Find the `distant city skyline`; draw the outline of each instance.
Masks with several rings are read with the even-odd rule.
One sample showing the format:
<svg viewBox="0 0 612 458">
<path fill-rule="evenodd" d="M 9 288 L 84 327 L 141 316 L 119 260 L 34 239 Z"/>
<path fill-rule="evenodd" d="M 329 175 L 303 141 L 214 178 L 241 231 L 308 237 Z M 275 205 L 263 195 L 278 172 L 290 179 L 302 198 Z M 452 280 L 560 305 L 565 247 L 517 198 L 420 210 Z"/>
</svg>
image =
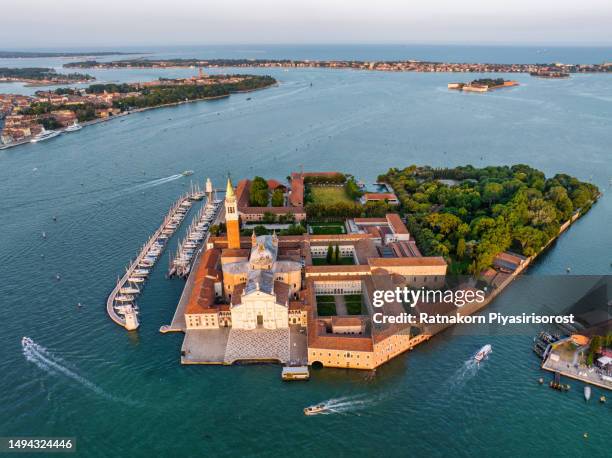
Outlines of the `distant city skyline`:
<svg viewBox="0 0 612 458">
<path fill-rule="evenodd" d="M 110 0 L 92 5 L 76 0 L 57 0 L 51 3 L 40 0 L 22 0 L 3 5 L 4 20 L 0 32 L 0 49 L 27 49 L 58 47 L 74 47 L 247 44 L 411 44 L 505 44 L 528 45 L 612 45 L 612 3 L 608 0 L 588 0 L 578 3 L 573 0 L 516 0 L 511 4 L 496 4 L 482 0 L 467 0 L 460 2 L 441 0 L 427 4 L 416 4 L 399 0 L 380 0 L 376 2 L 331 0 L 310 0 L 306 2 L 275 0 L 226 0 L 222 2 L 200 2 L 196 0 L 176 0 L 170 4 L 161 0 L 129 1 Z"/>
</svg>

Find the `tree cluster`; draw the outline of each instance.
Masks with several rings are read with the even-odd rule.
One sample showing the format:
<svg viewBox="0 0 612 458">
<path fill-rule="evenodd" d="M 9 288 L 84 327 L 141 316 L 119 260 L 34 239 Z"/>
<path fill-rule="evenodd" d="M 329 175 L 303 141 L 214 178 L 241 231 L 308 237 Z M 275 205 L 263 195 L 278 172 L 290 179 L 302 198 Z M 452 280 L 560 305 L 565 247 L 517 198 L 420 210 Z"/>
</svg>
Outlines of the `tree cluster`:
<svg viewBox="0 0 612 458">
<path fill-rule="evenodd" d="M 408 226 L 422 252 L 426 255 L 443 256 L 456 267 L 455 273 L 478 273 L 491 265 L 496 255 L 506 250 L 511 249 L 526 256 L 535 255 L 551 239 L 557 235 L 561 224 L 568 220 L 577 211 L 586 211 L 599 194 L 597 187 L 564 174 L 559 174 L 547 179 L 541 171 L 520 164 L 512 166 L 477 168 L 469 166 L 446 169 L 410 166 L 402 170 L 392 169 L 378 178 L 393 187 L 407 216 Z M 440 183 L 442 179 L 456 181 L 455 185 Z"/>
</svg>

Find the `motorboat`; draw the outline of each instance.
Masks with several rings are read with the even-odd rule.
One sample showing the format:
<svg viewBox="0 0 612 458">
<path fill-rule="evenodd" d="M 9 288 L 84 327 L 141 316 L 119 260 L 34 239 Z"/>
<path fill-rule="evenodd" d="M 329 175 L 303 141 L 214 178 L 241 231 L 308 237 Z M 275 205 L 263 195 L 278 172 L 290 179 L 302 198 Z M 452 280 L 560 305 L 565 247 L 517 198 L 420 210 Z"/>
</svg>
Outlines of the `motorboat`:
<svg viewBox="0 0 612 458">
<path fill-rule="evenodd" d="M 115 300 L 119 302 L 131 302 L 134 300 L 134 296 L 132 295 L 120 295 L 115 297 Z"/>
<path fill-rule="evenodd" d="M 306 416 L 310 416 L 319 414 L 328 411 L 327 405 L 323 404 L 316 404 L 318 405 L 311 406 L 304 408 L 304 413 Z"/>
<path fill-rule="evenodd" d="M 194 171 L 192 170 L 187 170 L 180 173 L 184 176 L 189 176 L 194 174 Z"/>
<path fill-rule="evenodd" d="M 73 124 L 67 127 L 66 126 L 65 132 L 72 132 L 77 131 L 82 129 L 82 127 L 76 120 Z"/>
<path fill-rule="evenodd" d="M 474 360 L 479 363 L 487 357 L 492 351 L 492 346 L 489 344 L 487 344 L 481 348 L 474 356 Z"/>
<path fill-rule="evenodd" d="M 30 140 L 32 143 L 36 143 L 42 141 L 52 138 L 53 138 L 61 134 L 61 132 L 54 130 L 47 130 L 43 128 L 42 131 Z"/>
<path fill-rule="evenodd" d="M 123 287 L 118 291 L 122 294 L 126 294 L 125 295 L 129 294 L 131 295 L 140 293 L 140 291 L 138 288 L 132 287 Z"/>
<path fill-rule="evenodd" d="M 589 401 L 591 396 L 591 387 L 587 385 L 587 386 L 584 387 L 584 397 L 586 401 Z"/>
<path fill-rule="evenodd" d="M 129 277 L 128 280 L 131 283 L 144 283 L 145 281 L 145 279 L 141 277 Z"/>
</svg>

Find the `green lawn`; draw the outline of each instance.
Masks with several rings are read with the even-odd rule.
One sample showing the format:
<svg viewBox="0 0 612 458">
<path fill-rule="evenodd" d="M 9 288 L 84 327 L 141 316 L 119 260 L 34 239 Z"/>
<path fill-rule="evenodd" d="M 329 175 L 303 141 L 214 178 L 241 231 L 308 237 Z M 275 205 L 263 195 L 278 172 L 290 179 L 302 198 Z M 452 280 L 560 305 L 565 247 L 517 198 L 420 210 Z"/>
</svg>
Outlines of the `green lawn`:
<svg viewBox="0 0 612 458">
<path fill-rule="evenodd" d="M 353 257 L 341 257 L 339 265 L 353 265 L 355 264 L 354 259 Z M 326 258 L 313 258 L 312 261 L 313 265 L 317 266 L 324 265 L 332 265 L 327 263 Z"/>
<path fill-rule="evenodd" d="M 332 296 L 332 302 L 320 302 L 318 296 L 317 299 L 317 312 L 319 316 L 334 316 L 337 314 L 336 311 L 336 307 Z"/>
<path fill-rule="evenodd" d="M 353 295 L 345 295 L 344 298 L 348 314 L 353 315 L 358 315 L 362 314 L 362 294 L 355 294 Z"/>
<path fill-rule="evenodd" d="M 346 232 L 343 223 L 319 223 L 315 222 L 308 225 L 310 229 L 312 234 L 319 235 L 342 234 Z"/>
<path fill-rule="evenodd" d="M 344 187 L 326 186 L 310 186 L 310 193 L 313 203 L 334 204 L 339 202 L 350 203 L 354 202 L 348 196 L 345 191 Z"/>
</svg>

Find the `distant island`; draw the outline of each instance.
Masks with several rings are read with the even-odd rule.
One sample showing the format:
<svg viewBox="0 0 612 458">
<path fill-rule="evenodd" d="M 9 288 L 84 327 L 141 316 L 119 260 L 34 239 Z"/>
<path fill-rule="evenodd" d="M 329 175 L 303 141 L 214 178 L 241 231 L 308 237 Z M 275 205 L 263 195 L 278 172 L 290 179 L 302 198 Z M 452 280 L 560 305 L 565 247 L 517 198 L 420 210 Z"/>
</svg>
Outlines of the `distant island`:
<svg viewBox="0 0 612 458">
<path fill-rule="evenodd" d="M 177 79 L 161 79 L 154 81 L 141 83 L 105 84 L 94 84 L 84 89 L 60 88 L 53 91 L 37 91 L 34 97 L 12 94 L 0 94 L 0 119 L 5 118 L 4 127 L 0 133 L 0 145 L 13 146 L 29 141 L 45 129 L 58 130 L 81 123 L 93 123 L 147 109 L 195 101 L 226 97 L 233 93 L 251 91 L 268 87 L 276 84 L 276 80 L 270 76 L 248 75 L 205 75 L 201 74 L 197 77 Z"/>
<path fill-rule="evenodd" d="M 475 79 L 468 83 L 457 82 L 448 84 L 448 89 L 470 92 L 486 92 L 490 90 L 509 87 L 517 86 L 520 84 L 516 81 L 510 80 L 506 80 L 502 78 L 490 79 L 492 78 Z"/>
<path fill-rule="evenodd" d="M 65 74 L 57 73 L 54 69 L 41 67 L 13 68 L 0 68 L 0 82 L 25 82 L 29 86 L 36 86 L 83 83 L 95 80 L 93 76 L 87 74 L 77 73 L 71 73 Z"/>
<path fill-rule="evenodd" d="M 265 59 L 164 59 L 160 60 L 146 59 L 128 59 L 108 62 L 100 62 L 93 60 L 66 63 L 63 67 L 70 68 L 175 68 L 216 67 L 251 67 L 310 68 L 353 69 L 358 70 L 428 72 L 465 72 L 488 73 L 527 73 L 551 71 L 562 71 L 566 73 L 589 73 L 612 72 L 612 63 L 608 62 L 600 64 L 563 64 L 559 63 L 549 64 L 517 64 L 479 63 L 454 63 L 419 61 L 414 60 L 392 61 L 317 60 Z"/>
<path fill-rule="evenodd" d="M 20 51 L 0 51 L 0 58 L 32 58 L 67 57 L 103 56 L 120 55 L 125 55 L 142 54 L 144 53 L 124 52 L 111 51 L 107 52 L 50 52 L 28 51 L 24 52 Z"/>
</svg>

